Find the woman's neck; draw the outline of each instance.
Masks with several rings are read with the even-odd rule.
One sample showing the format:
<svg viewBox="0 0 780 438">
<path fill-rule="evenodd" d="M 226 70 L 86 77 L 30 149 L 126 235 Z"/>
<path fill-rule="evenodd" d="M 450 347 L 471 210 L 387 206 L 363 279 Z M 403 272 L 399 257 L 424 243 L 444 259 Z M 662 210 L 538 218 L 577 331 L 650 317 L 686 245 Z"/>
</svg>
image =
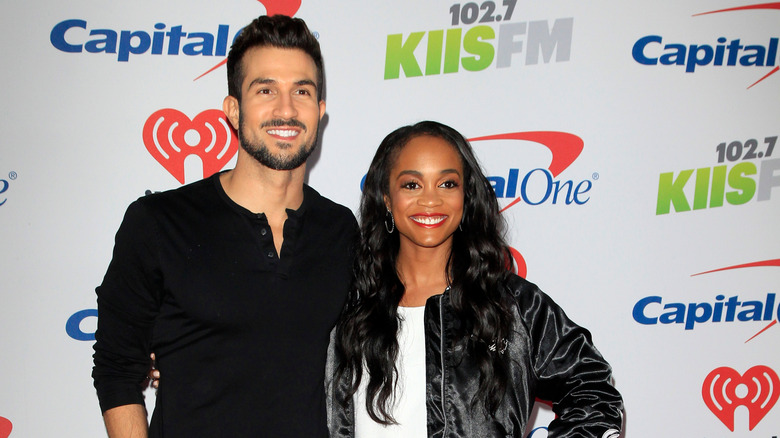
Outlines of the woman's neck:
<svg viewBox="0 0 780 438">
<path fill-rule="evenodd" d="M 444 245 L 434 248 L 425 248 L 417 246 L 408 246 L 402 245 L 399 251 L 396 268 L 399 277 L 405 288 L 405 293 L 399 305 L 406 307 L 415 307 L 424 306 L 429 297 L 443 293 L 448 285 L 447 263 L 452 245 Z"/>
</svg>

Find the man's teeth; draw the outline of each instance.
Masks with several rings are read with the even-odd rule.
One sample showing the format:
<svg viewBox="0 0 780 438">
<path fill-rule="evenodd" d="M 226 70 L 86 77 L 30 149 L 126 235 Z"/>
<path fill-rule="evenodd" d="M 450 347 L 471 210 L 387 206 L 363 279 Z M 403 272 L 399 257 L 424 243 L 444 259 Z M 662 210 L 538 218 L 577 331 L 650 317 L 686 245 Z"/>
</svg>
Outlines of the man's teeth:
<svg viewBox="0 0 780 438">
<path fill-rule="evenodd" d="M 411 219 L 419 223 L 427 225 L 432 225 L 437 224 L 445 220 L 447 216 L 436 216 L 432 217 L 424 216 L 422 217 L 416 216 L 412 217 L 411 218 Z"/>
<path fill-rule="evenodd" d="M 284 137 L 294 137 L 298 135 L 298 131 L 294 130 L 282 130 L 276 129 L 278 130 L 269 130 L 268 132 L 269 134 Z"/>
</svg>

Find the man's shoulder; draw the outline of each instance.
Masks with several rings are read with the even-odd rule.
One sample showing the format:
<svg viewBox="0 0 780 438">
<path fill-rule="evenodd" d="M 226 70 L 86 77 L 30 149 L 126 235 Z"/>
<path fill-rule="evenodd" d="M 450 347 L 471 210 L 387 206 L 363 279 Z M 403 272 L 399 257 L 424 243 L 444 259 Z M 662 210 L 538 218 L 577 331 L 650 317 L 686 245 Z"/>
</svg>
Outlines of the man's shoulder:
<svg viewBox="0 0 780 438">
<path fill-rule="evenodd" d="M 310 200 L 310 204 L 309 208 L 318 213 L 324 213 L 330 216 L 352 223 L 356 223 L 356 220 L 351 210 L 345 206 L 337 203 L 323 196 L 313 188 L 305 184 L 303 189 L 307 200 Z"/>
<path fill-rule="evenodd" d="M 216 194 L 212 178 L 207 178 L 172 189 L 154 192 L 149 191 L 143 196 L 137 199 L 133 204 L 137 204 L 147 209 L 156 210 L 164 210 L 180 208 L 184 204 L 195 204 L 207 202 L 212 194 Z"/>
</svg>

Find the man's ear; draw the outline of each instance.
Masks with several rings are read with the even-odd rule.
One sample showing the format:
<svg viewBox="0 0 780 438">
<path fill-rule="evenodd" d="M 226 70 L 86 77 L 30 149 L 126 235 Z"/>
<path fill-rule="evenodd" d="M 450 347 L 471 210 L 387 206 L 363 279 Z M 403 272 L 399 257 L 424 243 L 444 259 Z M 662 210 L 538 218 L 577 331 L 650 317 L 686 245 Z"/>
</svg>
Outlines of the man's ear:
<svg viewBox="0 0 780 438">
<path fill-rule="evenodd" d="M 223 101 L 223 110 L 228 120 L 236 131 L 239 129 L 239 124 L 240 106 L 237 99 L 232 96 L 226 96 Z"/>
</svg>

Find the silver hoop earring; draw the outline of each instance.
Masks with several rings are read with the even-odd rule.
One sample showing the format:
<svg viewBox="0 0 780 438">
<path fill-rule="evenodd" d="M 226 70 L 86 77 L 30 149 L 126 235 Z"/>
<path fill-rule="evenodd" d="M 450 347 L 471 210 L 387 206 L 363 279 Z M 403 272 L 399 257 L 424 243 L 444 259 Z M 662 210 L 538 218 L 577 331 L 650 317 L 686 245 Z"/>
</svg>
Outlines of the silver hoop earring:
<svg viewBox="0 0 780 438">
<path fill-rule="evenodd" d="M 388 208 L 387 213 L 388 214 L 391 220 L 391 226 L 388 226 L 387 221 L 387 217 L 385 218 L 384 223 L 386 229 L 389 234 L 392 234 L 395 228 L 395 225 L 393 216 L 390 210 Z"/>
</svg>

